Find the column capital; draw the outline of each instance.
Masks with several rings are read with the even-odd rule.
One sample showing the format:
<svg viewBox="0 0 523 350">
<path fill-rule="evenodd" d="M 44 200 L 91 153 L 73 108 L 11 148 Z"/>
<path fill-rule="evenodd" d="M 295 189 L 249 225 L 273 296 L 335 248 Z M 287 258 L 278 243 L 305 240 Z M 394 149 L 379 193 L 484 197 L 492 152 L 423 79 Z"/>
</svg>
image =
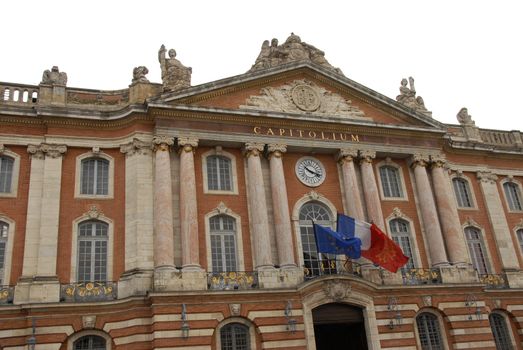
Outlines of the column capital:
<svg viewBox="0 0 523 350">
<path fill-rule="evenodd" d="M 267 152 L 269 160 L 272 156 L 273 156 L 277 158 L 281 158 L 284 152 L 285 154 L 287 150 L 287 145 L 285 144 L 268 144 Z"/>
<path fill-rule="evenodd" d="M 444 167 L 446 163 L 446 159 L 444 154 L 440 153 L 436 154 L 430 155 L 430 159 L 432 163 L 432 167 L 435 168 L 442 168 Z"/>
<path fill-rule="evenodd" d="M 252 155 L 253 156 L 259 156 L 262 151 L 263 153 L 264 145 L 263 143 L 246 142 L 242 150 L 246 158 L 247 158 Z"/>
<path fill-rule="evenodd" d="M 32 154 L 35 158 L 42 159 L 44 158 L 44 155 L 53 158 L 58 158 L 62 156 L 67 150 L 67 145 L 51 144 L 43 143 L 39 145 L 28 145 L 28 150 L 27 148 L 28 153 Z"/>
<path fill-rule="evenodd" d="M 494 184 L 498 178 L 497 176 L 490 171 L 478 171 L 476 175 L 478 180 L 483 183 L 487 183 Z"/>
<path fill-rule="evenodd" d="M 163 151 L 168 151 L 170 146 L 174 146 L 174 139 L 172 136 L 162 135 L 155 135 L 153 138 L 154 151 L 160 150 Z"/>
<path fill-rule="evenodd" d="M 199 141 L 197 138 L 193 137 L 178 137 L 177 141 L 178 147 L 179 145 L 182 151 L 183 149 L 183 152 L 193 152 L 196 147 L 198 147 L 198 143 Z"/>
<path fill-rule="evenodd" d="M 27 152 L 32 155 L 33 158 L 38 159 L 44 159 L 44 153 L 42 149 L 41 150 L 41 145 L 37 145 L 29 144 L 27 148 Z"/>
<path fill-rule="evenodd" d="M 372 161 L 376 156 L 376 152 L 372 150 L 360 150 L 359 153 L 360 159 L 360 163 L 372 163 Z"/>
<path fill-rule="evenodd" d="M 339 163 L 343 163 L 346 161 L 353 161 L 354 159 L 358 157 L 358 150 L 353 148 L 344 148 L 339 150 L 337 155 L 337 159 Z"/>
<path fill-rule="evenodd" d="M 120 146 L 120 152 L 126 154 L 127 156 L 131 156 L 137 154 L 139 154 L 146 155 L 150 153 L 152 149 L 152 145 L 151 143 L 134 138 L 130 143 L 124 144 Z"/>
<path fill-rule="evenodd" d="M 415 153 L 417 154 L 413 154 L 410 161 L 411 161 L 411 167 L 415 168 L 416 167 L 418 166 L 423 167 L 427 167 L 430 161 L 430 156 L 427 154 L 419 153 Z"/>
</svg>

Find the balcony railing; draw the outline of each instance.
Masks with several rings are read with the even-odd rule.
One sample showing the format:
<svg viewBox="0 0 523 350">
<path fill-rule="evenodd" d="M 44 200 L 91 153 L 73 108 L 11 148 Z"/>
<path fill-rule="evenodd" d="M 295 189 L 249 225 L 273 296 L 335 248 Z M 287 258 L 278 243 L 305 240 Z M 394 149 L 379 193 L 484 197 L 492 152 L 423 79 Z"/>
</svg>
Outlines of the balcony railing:
<svg viewBox="0 0 523 350">
<path fill-rule="evenodd" d="M 441 274 L 439 269 L 409 268 L 411 269 L 405 269 L 401 270 L 402 277 L 404 285 L 413 285 L 436 284 L 441 284 L 442 282 Z"/>
<path fill-rule="evenodd" d="M 313 279 L 321 276 L 328 275 L 351 275 L 361 277 L 361 265 L 357 263 L 350 260 L 330 259 L 324 260 L 313 260 L 307 261 L 304 267 L 303 266 L 305 280 Z"/>
<path fill-rule="evenodd" d="M 35 105 L 38 101 L 39 87 L 37 86 L 20 84 L 16 84 L 0 82 L 0 104 L 5 104 L 27 106 L 31 106 Z"/>
<path fill-rule="evenodd" d="M 504 289 L 509 287 L 505 275 L 499 274 L 481 274 L 480 273 L 479 278 L 480 283 L 484 283 L 486 288 L 489 289 Z"/>
<path fill-rule="evenodd" d="M 14 287 L 8 286 L 0 286 L 0 305 L 5 304 L 9 304 L 13 302 L 14 292 Z"/>
<path fill-rule="evenodd" d="M 66 284 L 61 286 L 61 300 L 68 302 L 85 302 L 102 301 L 117 300 L 117 283 L 111 282 L 82 282 L 80 283 Z"/>
<path fill-rule="evenodd" d="M 256 272 L 236 271 L 232 271 L 228 272 L 214 272 L 208 273 L 208 290 L 238 290 L 253 289 L 258 288 L 258 277 Z"/>
</svg>

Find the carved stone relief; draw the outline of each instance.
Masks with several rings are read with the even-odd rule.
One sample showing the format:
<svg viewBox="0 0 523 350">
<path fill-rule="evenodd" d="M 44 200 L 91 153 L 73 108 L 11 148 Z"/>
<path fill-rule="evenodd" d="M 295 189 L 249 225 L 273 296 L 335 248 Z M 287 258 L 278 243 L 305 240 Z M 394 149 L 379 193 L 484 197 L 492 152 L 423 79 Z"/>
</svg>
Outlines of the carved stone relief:
<svg viewBox="0 0 523 350">
<path fill-rule="evenodd" d="M 230 312 L 232 316 L 240 316 L 241 312 L 241 304 L 229 304 L 229 306 Z"/>
<path fill-rule="evenodd" d="M 351 284 L 347 281 L 332 280 L 326 282 L 324 289 L 326 296 L 336 301 L 340 301 L 344 299 L 348 296 L 351 291 Z"/>
<path fill-rule="evenodd" d="M 51 70 L 45 70 L 43 73 L 42 80 L 40 84 L 51 85 L 61 85 L 65 86 L 67 83 L 67 74 L 64 72 L 60 72 L 58 66 L 53 66 Z"/>
<path fill-rule="evenodd" d="M 329 91 L 306 80 L 296 80 L 291 83 L 283 85 L 279 87 L 266 87 L 261 89 L 259 95 L 249 97 L 240 108 L 247 109 L 275 111 L 278 112 L 311 113 L 325 115 L 331 115 L 358 119 L 365 118 L 364 112 L 352 105 L 351 101 L 344 98 L 340 95 Z"/>
</svg>

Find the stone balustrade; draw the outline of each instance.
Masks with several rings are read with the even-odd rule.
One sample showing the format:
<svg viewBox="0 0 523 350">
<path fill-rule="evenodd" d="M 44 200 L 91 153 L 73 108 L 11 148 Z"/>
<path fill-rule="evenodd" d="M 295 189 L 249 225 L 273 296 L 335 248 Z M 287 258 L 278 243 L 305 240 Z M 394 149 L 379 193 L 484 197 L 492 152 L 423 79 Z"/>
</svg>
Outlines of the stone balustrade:
<svg viewBox="0 0 523 350">
<path fill-rule="evenodd" d="M 486 144 L 497 146 L 515 146 L 516 144 L 521 145 L 522 143 L 522 139 L 519 131 L 510 131 L 488 130 L 480 130 L 481 140 Z"/>
<path fill-rule="evenodd" d="M 37 86 L 20 84 L 16 84 L 0 82 L 0 105 L 4 104 L 22 106 L 31 106 L 35 105 L 38 101 L 39 95 L 39 87 Z"/>
</svg>

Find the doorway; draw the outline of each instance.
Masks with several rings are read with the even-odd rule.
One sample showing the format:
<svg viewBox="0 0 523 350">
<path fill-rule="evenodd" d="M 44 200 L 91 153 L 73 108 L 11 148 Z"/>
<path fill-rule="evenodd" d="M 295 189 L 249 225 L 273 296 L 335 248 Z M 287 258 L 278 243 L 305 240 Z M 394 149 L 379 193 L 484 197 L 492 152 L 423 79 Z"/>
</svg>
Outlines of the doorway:
<svg viewBox="0 0 523 350">
<path fill-rule="evenodd" d="M 332 303 L 319 306 L 312 310 L 316 347 L 317 350 L 331 350 L 335 349 L 352 350 L 367 350 L 367 340 L 362 309 L 354 306 L 338 303 Z"/>
</svg>

